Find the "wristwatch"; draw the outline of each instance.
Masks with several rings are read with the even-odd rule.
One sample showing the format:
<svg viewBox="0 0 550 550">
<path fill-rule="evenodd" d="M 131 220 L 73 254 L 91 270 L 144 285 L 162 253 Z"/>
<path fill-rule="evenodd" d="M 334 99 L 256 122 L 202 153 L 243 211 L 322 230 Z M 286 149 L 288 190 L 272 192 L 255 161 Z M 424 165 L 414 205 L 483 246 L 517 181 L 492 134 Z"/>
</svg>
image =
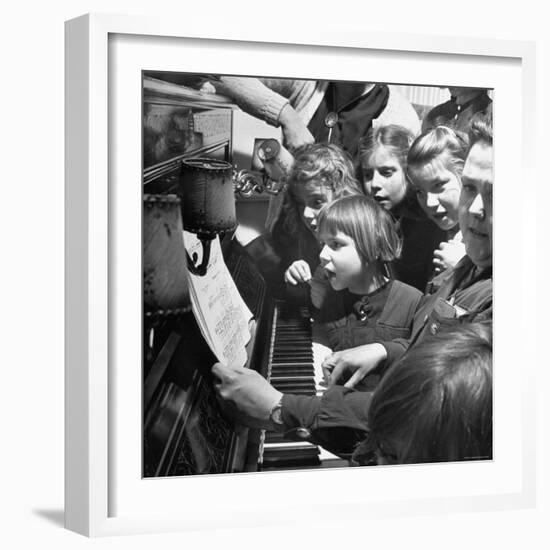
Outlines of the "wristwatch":
<svg viewBox="0 0 550 550">
<path fill-rule="evenodd" d="M 278 403 L 271 408 L 269 415 L 269 419 L 276 430 L 284 426 L 282 418 L 282 397 Z"/>
</svg>

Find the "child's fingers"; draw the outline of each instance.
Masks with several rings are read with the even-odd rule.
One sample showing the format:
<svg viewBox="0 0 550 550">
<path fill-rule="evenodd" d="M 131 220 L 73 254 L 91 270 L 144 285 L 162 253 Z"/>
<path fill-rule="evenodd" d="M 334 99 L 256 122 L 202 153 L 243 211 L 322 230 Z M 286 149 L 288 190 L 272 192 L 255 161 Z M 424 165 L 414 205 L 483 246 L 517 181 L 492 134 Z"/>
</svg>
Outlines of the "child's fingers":
<svg viewBox="0 0 550 550">
<path fill-rule="evenodd" d="M 298 280 L 293 276 L 291 269 L 288 269 L 285 273 L 285 282 L 286 282 L 292 285 L 296 285 L 298 284 Z"/>
<path fill-rule="evenodd" d="M 311 279 L 311 273 L 309 267 L 309 265 L 305 262 L 299 262 L 295 264 L 298 274 L 302 281 L 302 282 L 306 282 Z"/>
</svg>

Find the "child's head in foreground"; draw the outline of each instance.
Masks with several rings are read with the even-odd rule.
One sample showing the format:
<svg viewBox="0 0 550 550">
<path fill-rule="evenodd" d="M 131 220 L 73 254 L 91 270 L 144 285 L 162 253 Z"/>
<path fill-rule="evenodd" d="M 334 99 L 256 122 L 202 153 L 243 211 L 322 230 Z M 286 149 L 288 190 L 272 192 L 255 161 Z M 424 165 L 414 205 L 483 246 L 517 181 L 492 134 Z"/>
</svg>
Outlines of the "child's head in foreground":
<svg viewBox="0 0 550 550">
<path fill-rule="evenodd" d="M 386 373 L 374 394 L 369 411 L 369 438 L 356 450 L 359 463 L 364 463 L 368 452 L 375 452 L 378 464 L 436 462 L 492 459 L 492 332 L 490 323 L 473 323 L 460 325 L 446 330 L 416 345 L 395 365 Z"/>
</svg>

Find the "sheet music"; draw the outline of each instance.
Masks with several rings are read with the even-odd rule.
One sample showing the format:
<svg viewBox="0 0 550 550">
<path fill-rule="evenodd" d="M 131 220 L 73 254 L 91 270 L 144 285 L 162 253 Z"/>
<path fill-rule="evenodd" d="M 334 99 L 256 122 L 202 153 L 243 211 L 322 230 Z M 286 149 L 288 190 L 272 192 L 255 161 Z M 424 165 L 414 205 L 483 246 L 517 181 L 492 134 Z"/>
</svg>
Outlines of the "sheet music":
<svg viewBox="0 0 550 550">
<path fill-rule="evenodd" d="M 228 364 L 245 365 L 247 358 L 245 347 L 251 337 L 248 326 L 253 315 L 244 302 L 224 262 L 220 244 L 218 236 L 212 242 L 209 262 L 205 276 L 199 276 L 189 273 L 190 293 L 193 310 L 201 331 L 210 348 L 219 361 Z M 195 251 L 200 261 L 202 257 L 202 246 L 195 234 L 184 231 L 184 240 L 185 246 L 191 257 Z"/>
</svg>

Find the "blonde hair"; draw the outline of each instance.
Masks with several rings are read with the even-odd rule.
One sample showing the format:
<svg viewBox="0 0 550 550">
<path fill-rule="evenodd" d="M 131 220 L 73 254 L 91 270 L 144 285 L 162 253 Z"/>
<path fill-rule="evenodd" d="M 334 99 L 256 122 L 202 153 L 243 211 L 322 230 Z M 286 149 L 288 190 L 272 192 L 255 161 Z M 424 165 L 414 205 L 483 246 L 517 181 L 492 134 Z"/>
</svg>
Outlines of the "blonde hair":
<svg viewBox="0 0 550 550">
<path fill-rule="evenodd" d="M 354 169 L 349 155 L 340 147 L 334 144 L 326 144 L 317 143 L 300 146 L 294 153 L 294 163 L 288 175 L 287 186 L 282 206 L 283 226 L 286 231 L 290 233 L 296 231 L 303 222 L 300 217 L 299 208 L 292 191 L 314 180 L 330 189 L 333 193 L 334 198 L 348 195 L 361 193 L 361 189 L 357 180 L 354 175 Z"/>
<path fill-rule="evenodd" d="M 370 158 L 379 147 L 385 147 L 397 158 L 400 165 L 404 172 L 406 172 L 407 166 L 407 155 L 410 147 L 414 140 L 414 135 L 408 128 L 395 124 L 388 125 L 370 129 L 366 136 L 360 141 L 360 148 L 362 165 L 368 164 Z"/>
<path fill-rule="evenodd" d="M 437 126 L 437 127 L 427 131 L 417 137 L 411 146 L 407 158 L 407 176 L 414 181 L 410 174 L 415 170 L 432 162 L 441 155 L 445 156 L 444 163 L 445 167 L 454 173 L 457 178 L 461 176 L 469 146 L 468 137 L 445 126 Z"/>
<path fill-rule="evenodd" d="M 295 160 L 288 176 L 287 184 L 290 190 L 313 180 L 327 187 L 338 196 L 360 192 L 359 184 L 354 175 L 354 169 L 350 158 L 342 148 L 334 144 L 326 144 L 316 143 L 299 147 L 294 154 Z"/>
</svg>

